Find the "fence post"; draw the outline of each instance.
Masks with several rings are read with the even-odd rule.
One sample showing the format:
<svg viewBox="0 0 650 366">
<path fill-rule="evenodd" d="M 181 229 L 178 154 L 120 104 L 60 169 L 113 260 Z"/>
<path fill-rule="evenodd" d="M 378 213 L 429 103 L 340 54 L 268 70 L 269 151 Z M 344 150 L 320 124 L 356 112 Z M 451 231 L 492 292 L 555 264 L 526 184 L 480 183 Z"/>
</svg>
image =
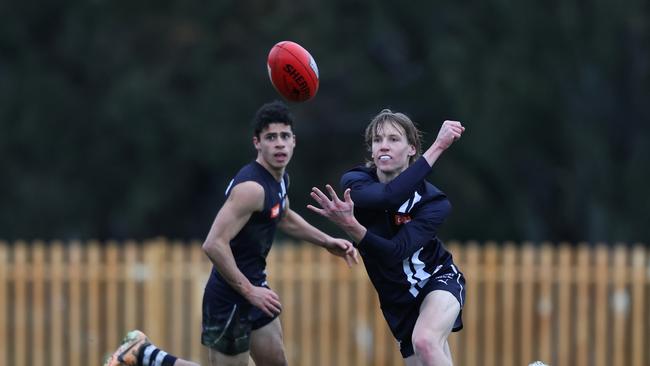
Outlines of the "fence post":
<svg viewBox="0 0 650 366">
<path fill-rule="evenodd" d="M 613 329 L 612 336 L 613 346 L 612 365 L 627 365 L 626 358 L 626 346 L 628 342 L 626 327 L 626 319 L 629 312 L 629 292 L 627 288 L 628 276 L 628 250 L 625 244 L 621 243 L 615 244 L 613 271 L 613 282 L 611 300 L 611 306 L 613 314 Z"/>
<path fill-rule="evenodd" d="M 502 337 L 501 360 L 499 364 L 503 366 L 515 366 L 514 356 L 515 344 L 514 324 L 515 304 L 515 289 L 517 278 L 516 272 L 517 261 L 517 250 L 512 242 L 505 242 L 503 250 L 503 260 L 501 268 L 501 281 L 503 285 L 502 300 L 503 298 L 503 305 L 500 310 L 503 315 L 501 323 L 503 328 Z"/>
<path fill-rule="evenodd" d="M 120 337 L 119 331 L 121 331 L 118 320 L 119 319 L 118 294 L 118 284 L 123 280 L 124 272 L 119 259 L 119 251 L 118 244 L 114 241 L 108 241 L 106 245 L 106 265 L 100 275 L 106 282 L 105 308 L 106 314 L 105 335 L 102 336 L 106 341 L 108 349 L 119 341 Z M 131 328 L 136 325 L 130 325 Z"/>
<path fill-rule="evenodd" d="M 589 296 L 593 281 L 591 277 L 592 269 L 592 252 L 587 243 L 578 243 L 578 249 L 576 275 L 577 285 L 576 308 L 576 317 L 574 321 L 575 327 L 575 366 L 587 366 L 591 364 L 589 359 L 590 345 L 590 325 L 594 325 L 590 321 L 589 313 L 592 306 Z"/>
<path fill-rule="evenodd" d="M 320 365 L 326 366 L 333 364 L 331 359 L 332 353 L 332 333 L 331 329 L 332 319 L 332 306 L 331 302 L 332 296 L 332 267 L 330 264 L 330 254 L 325 250 L 318 250 L 318 261 L 317 266 L 319 270 L 318 303 L 318 323 L 320 343 L 318 350 L 320 357 Z"/>
<path fill-rule="evenodd" d="M 101 257 L 101 250 L 99 241 L 94 240 L 86 243 L 86 251 L 88 255 L 87 262 L 87 267 L 84 275 L 87 286 L 87 295 L 88 293 L 87 304 L 88 326 L 84 343 L 87 347 L 86 354 L 86 365 L 101 364 L 103 354 L 99 348 L 99 339 L 103 337 L 100 325 L 100 314 L 99 309 L 100 289 Z"/>
<path fill-rule="evenodd" d="M 68 356 L 68 361 L 71 366 L 82 366 L 83 363 L 81 359 L 82 353 L 82 343 L 81 338 L 83 333 L 82 324 L 82 309 L 81 284 L 84 273 L 83 272 L 82 253 L 83 249 L 80 241 L 72 241 L 68 247 L 68 251 L 69 263 L 67 267 L 67 273 L 69 288 L 69 322 L 66 330 L 66 334 L 69 340 Z"/>
<path fill-rule="evenodd" d="M 171 245 L 171 262 L 168 270 L 172 274 L 171 283 L 171 311 L 169 315 L 169 321 L 170 327 L 168 336 L 169 336 L 170 347 L 169 352 L 180 354 L 187 358 L 186 353 L 183 346 L 184 340 L 183 334 L 186 328 L 183 321 L 185 313 L 190 309 L 186 309 L 187 304 L 187 300 L 183 295 L 183 284 L 185 281 L 186 268 L 185 250 L 184 244 L 176 241 Z"/>
<path fill-rule="evenodd" d="M 142 249 L 140 244 L 132 240 L 127 240 L 124 245 L 124 262 L 126 275 L 124 279 L 125 280 L 124 289 L 124 325 L 126 329 L 122 329 L 121 334 L 125 333 L 127 329 L 140 328 L 142 329 L 143 325 L 143 319 L 138 318 L 138 308 L 143 305 L 139 299 L 142 295 L 138 290 L 139 284 L 142 282 L 144 274 L 143 266 L 140 262 L 139 255 Z"/>
<path fill-rule="evenodd" d="M 294 267 L 296 246 L 288 244 L 279 246 L 273 249 L 276 251 L 278 262 L 276 262 L 280 281 L 278 281 L 279 287 L 276 291 L 281 291 L 281 302 L 283 306 L 283 310 L 281 316 L 282 321 L 285 347 L 287 359 L 291 362 L 299 352 L 299 340 L 295 332 L 295 323 L 293 315 L 297 313 L 298 308 L 295 293 L 295 279 L 297 272 Z M 312 245 L 306 243 L 303 245 Z"/>
<path fill-rule="evenodd" d="M 608 359 L 608 342 L 609 337 L 608 328 L 608 303 L 609 281 L 609 250 L 607 246 L 600 242 L 596 247 L 596 264 L 595 271 L 591 273 L 594 275 L 596 284 L 595 311 L 595 342 L 593 345 L 595 352 L 594 360 L 596 366 L 604 366 L 611 365 Z"/>
<path fill-rule="evenodd" d="M 27 333 L 28 329 L 27 318 L 27 311 L 28 307 L 27 296 L 27 288 L 28 276 L 27 271 L 28 267 L 27 256 L 27 244 L 22 241 L 17 241 L 14 246 L 14 264 L 13 268 L 14 276 L 14 321 L 15 333 L 12 340 L 14 345 L 14 363 L 17 365 L 27 365 Z"/>
<path fill-rule="evenodd" d="M 49 254 L 50 262 L 49 266 L 50 290 L 50 307 L 49 311 L 50 325 L 48 336 L 50 347 L 50 351 L 48 355 L 48 365 L 55 366 L 63 366 L 64 336 L 63 315 L 67 309 L 66 304 L 66 298 L 63 291 L 63 285 L 65 280 L 64 259 L 64 250 L 63 243 L 59 241 L 53 241 L 49 247 Z"/>
<path fill-rule="evenodd" d="M 206 256 L 202 250 L 202 246 L 198 243 L 192 243 L 190 253 L 190 273 L 192 274 L 190 304 L 194 315 L 191 319 L 192 323 L 190 328 L 193 335 L 197 341 L 191 343 L 191 349 L 190 354 L 192 360 L 201 360 L 206 352 L 205 347 L 201 346 L 200 338 L 202 326 L 202 303 L 203 291 L 208 277 L 209 279 L 211 268 L 211 262 L 206 260 Z"/>
<path fill-rule="evenodd" d="M 483 288 L 484 290 L 484 299 L 482 302 L 482 307 L 483 311 L 480 320 L 484 323 L 483 332 L 483 342 L 484 346 L 482 359 L 485 366 L 494 366 L 496 363 L 496 319 L 497 314 L 496 307 L 497 298 L 496 293 L 496 288 L 498 280 L 498 272 L 499 250 L 495 242 L 487 242 L 483 249 L 483 255 L 484 257 L 482 269 L 482 275 L 484 282 Z"/>
<path fill-rule="evenodd" d="M 537 358 L 549 363 L 554 364 L 552 359 L 551 340 L 552 315 L 555 310 L 553 307 L 553 303 L 552 287 L 554 278 L 553 273 L 555 271 L 554 258 L 554 250 L 551 243 L 544 242 L 541 248 L 541 262 L 537 272 L 536 277 L 540 283 L 540 290 L 536 308 L 539 321 L 538 331 L 539 335 L 538 344 L 539 342 L 539 356 Z"/>
<path fill-rule="evenodd" d="M 300 246 L 300 260 L 299 275 L 301 300 L 300 323 L 300 331 L 301 347 L 299 347 L 299 362 L 296 364 L 305 365 L 314 365 L 313 357 L 315 348 L 314 345 L 315 335 L 313 318 L 314 303 L 313 299 L 314 293 L 313 289 L 315 283 L 314 278 L 319 270 L 313 263 L 313 253 L 319 249 L 310 244 L 304 244 Z"/>
<path fill-rule="evenodd" d="M 535 271 L 536 267 L 535 261 L 536 253 L 536 249 L 532 242 L 524 242 L 521 248 L 521 262 L 519 274 L 522 289 L 521 293 L 520 324 L 519 330 L 520 334 L 519 338 L 520 350 L 520 360 L 519 364 L 525 365 L 531 362 L 534 356 L 532 351 L 533 341 L 533 315 L 535 311 L 533 303 L 535 282 L 536 275 Z"/>
<path fill-rule="evenodd" d="M 355 354 L 353 365 L 367 365 L 371 364 L 371 357 L 373 345 L 373 338 L 371 321 L 369 315 L 376 311 L 375 308 L 370 308 L 371 301 L 376 295 L 372 286 L 363 267 L 362 259 L 359 258 L 360 263 L 354 266 L 353 274 L 353 278 L 355 290 L 355 314 L 353 322 L 355 326 L 354 334 Z"/>
<path fill-rule="evenodd" d="M 39 349 L 44 351 L 38 352 L 30 352 L 32 356 L 32 365 L 37 366 L 45 366 L 44 352 L 45 348 L 45 331 L 47 327 L 45 314 L 47 305 L 45 299 L 45 283 L 46 279 L 45 264 L 45 244 L 40 240 L 34 242 L 32 246 L 32 265 L 30 266 L 32 271 L 31 275 L 32 291 L 32 334 L 30 338 L 30 343 L 33 349 Z M 49 358 L 47 364 L 50 365 Z"/>
<path fill-rule="evenodd" d="M 646 248 L 641 244 L 636 244 L 633 249 L 631 274 L 632 288 L 632 331 L 631 335 L 632 343 L 632 355 L 631 366 L 638 366 L 646 365 L 645 358 L 645 351 L 646 347 L 644 343 L 647 338 L 644 332 L 646 325 L 646 315 L 645 317 L 646 307 L 645 302 L 646 294 L 645 290 L 648 276 L 648 267 L 646 267 Z"/>
<path fill-rule="evenodd" d="M 332 263 L 336 273 L 334 279 L 337 291 L 337 304 L 335 305 L 337 309 L 337 333 L 335 336 L 336 341 L 337 365 L 346 366 L 350 364 L 350 327 L 351 323 L 350 312 L 350 304 L 351 306 L 350 295 L 351 290 L 350 283 L 350 268 L 346 268 L 342 259 L 333 257 L 329 260 L 335 259 Z"/>
<path fill-rule="evenodd" d="M 7 287 L 8 280 L 7 271 L 7 267 L 9 266 L 7 253 L 8 247 L 8 243 L 4 241 L 0 241 L 0 364 L 5 365 L 9 365 L 8 354 L 8 348 L 7 346 L 9 334 L 8 335 L 9 327 L 7 321 L 7 304 L 8 300 Z"/>
<path fill-rule="evenodd" d="M 164 336 L 167 330 L 167 324 L 165 316 L 166 312 L 166 291 L 164 271 L 165 267 L 164 263 L 167 244 L 163 239 L 158 238 L 145 242 L 144 255 L 145 274 L 143 275 L 144 285 L 143 296 L 138 298 L 144 303 L 144 327 L 146 332 L 154 339 L 158 339 L 161 341 L 155 341 L 163 348 L 169 348 Z"/>
<path fill-rule="evenodd" d="M 573 364 L 570 359 L 572 346 L 571 343 L 573 328 L 571 325 L 572 320 L 571 313 L 571 302 L 573 295 L 571 290 L 575 277 L 572 272 L 573 251 L 569 243 L 564 242 L 559 244 L 559 264 L 556 271 L 558 290 L 558 307 L 555 333 L 558 336 L 552 338 L 557 340 L 557 366 L 569 366 Z"/>
</svg>

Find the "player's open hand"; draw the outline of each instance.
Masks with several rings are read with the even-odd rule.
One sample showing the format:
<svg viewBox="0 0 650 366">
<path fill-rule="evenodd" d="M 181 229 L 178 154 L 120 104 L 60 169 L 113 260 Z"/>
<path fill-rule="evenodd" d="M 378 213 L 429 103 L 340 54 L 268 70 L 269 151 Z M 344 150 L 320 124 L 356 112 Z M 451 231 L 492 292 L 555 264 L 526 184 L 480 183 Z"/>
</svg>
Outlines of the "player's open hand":
<svg viewBox="0 0 650 366">
<path fill-rule="evenodd" d="M 310 196 L 319 204 L 320 208 L 310 205 L 306 206 L 311 210 L 327 218 L 339 226 L 344 226 L 352 219 L 354 219 L 353 212 L 354 204 L 351 199 L 350 194 L 350 189 L 347 189 L 344 194 L 344 201 L 340 200 L 333 188 L 327 183 L 326 189 L 331 197 L 327 197 L 320 189 L 313 187 Z"/>
<path fill-rule="evenodd" d="M 463 132 L 465 131 L 465 127 L 458 121 L 445 120 L 442 125 L 440 129 L 434 144 L 437 144 L 441 149 L 445 150 L 461 137 Z"/>
<path fill-rule="evenodd" d="M 321 208 L 309 204 L 307 208 L 327 218 L 346 232 L 352 239 L 357 242 L 361 241 L 367 230 L 356 219 L 353 214 L 354 208 L 354 204 L 351 198 L 351 191 L 348 187 L 344 193 L 344 199 L 341 201 L 334 190 L 330 185 L 326 185 L 326 189 L 329 194 L 329 197 L 323 193 L 320 189 L 313 187 L 310 195 Z"/>
</svg>

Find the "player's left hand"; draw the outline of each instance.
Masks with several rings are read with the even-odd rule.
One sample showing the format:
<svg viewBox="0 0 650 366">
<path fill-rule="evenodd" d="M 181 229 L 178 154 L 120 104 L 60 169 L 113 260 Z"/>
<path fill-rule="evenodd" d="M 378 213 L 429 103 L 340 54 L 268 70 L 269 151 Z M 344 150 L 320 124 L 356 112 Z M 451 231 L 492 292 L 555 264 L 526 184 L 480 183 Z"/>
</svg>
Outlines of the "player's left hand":
<svg viewBox="0 0 650 366">
<path fill-rule="evenodd" d="M 343 239 L 336 238 L 332 238 L 325 248 L 332 254 L 343 258 L 348 266 L 351 267 L 355 264 L 358 264 L 358 255 L 357 251 L 354 247 L 350 241 Z"/>
</svg>

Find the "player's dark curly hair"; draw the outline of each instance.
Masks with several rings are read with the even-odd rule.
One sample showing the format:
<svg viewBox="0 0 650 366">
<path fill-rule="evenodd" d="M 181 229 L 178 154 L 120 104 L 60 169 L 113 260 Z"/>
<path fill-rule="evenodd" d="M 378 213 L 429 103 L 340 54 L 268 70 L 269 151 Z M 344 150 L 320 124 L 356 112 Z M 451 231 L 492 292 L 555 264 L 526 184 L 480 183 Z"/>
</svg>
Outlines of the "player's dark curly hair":
<svg viewBox="0 0 650 366">
<path fill-rule="evenodd" d="M 254 136 L 259 138 L 260 133 L 271 123 L 282 123 L 293 128 L 293 124 L 294 120 L 292 115 L 290 112 L 288 106 L 283 102 L 278 100 L 262 105 L 257 111 L 253 120 Z"/>
</svg>

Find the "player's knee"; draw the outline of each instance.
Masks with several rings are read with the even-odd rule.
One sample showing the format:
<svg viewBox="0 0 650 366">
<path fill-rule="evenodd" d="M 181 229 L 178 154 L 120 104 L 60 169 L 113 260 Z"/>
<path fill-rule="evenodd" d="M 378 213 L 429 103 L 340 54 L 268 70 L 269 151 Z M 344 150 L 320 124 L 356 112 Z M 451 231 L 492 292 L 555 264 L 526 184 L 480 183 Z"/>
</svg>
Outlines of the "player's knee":
<svg viewBox="0 0 650 366">
<path fill-rule="evenodd" d="M 256 359 L 255 362 L 257 366 L 287 366 L 288 364 L 284 353 L 280 352 L 274 352 L 261 357 L 261 359 Z"/>
<path fill-rule="evenodd" d="M 282 346 L 278 347 L 269 347 L 262 350 L 258 350 L 250 355 L 252 356 L 256 366 L 287 366 L 288 364 L 284 350 Z"/>
<path fill-rule="evenodd" d="M 268 364 L 270 366 L 287 366 L 288 364 L 284 353 L 283 352 L 279 352 L 273 356 Z"/>
<path fill-rule="evenodd" d="M 431 339 L 427 339 L 418 337 L 413 337 L 413 345 L 414 351 L 417 357 L 421 359 L 429 359 L 433 356 L 435 352 L 433 343 Z"/>
<path fill-rule="evenodd" d="M 431 332 L 421 332 L 413 334 L 412 341 L 415 353 L 418 358 L 428 360 L 433 359 L 437 359 L 439 356 L 444 355 L 444 343 L 441 339 Z"/>
</svg>

